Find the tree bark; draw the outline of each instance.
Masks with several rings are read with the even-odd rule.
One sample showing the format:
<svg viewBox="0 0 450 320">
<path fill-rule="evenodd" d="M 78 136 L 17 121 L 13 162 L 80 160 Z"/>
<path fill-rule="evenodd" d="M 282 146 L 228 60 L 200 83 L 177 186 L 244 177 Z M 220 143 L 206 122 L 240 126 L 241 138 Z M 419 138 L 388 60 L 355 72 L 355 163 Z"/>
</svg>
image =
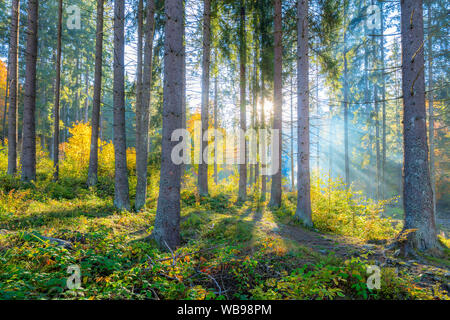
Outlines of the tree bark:
<svg viewBox="0 0 450 320">
<path fill-rule="evenodd" d="M 384 45 L 385 47 L 384 38 L 384 15 L 383 2 L 379 2 L 381 15 L 380 20 L 381 18 L 381 35 L 380 39 L 381 45 L 380 44 L 381 56 L 381 67 L 383 71 L 381 80 L 382 84 L 381 88 L 382 92 L 382 150 L 381 173 L 381 198 L 384 199 L 385 197 L 385 188 L 386 180 L 385 182 L 386 160 L 387 147 L 386 138 L 386 84 L 384 68 L 385 68 L 385 58 Z"/>
<path fill-rule="evenodd" d="M 379 112 L 378 89 L 378 87 L 376 83 L 374 83 L 374 88 L 375 118 L 375 135 L 376 157 L 376 197 L 377 201 L 379 201 L 381 196 L 381 164 L 380 141 L 380 133 Z"/>
<path fill-rule="evenodd" d="M 181 166 L 174 163 L 171 158 L 172 149 L 179 143 L 176 141 L 171 141 L 172 131 L 182 128 L 183 80 L 184 70 L 183 72 L 184 64 L 183 36 L 184 20 L 183 15 L 184 9 L 183 0 L 166 0 L 165 5 L 166 23 L 165 21 L 164 76 L 163 111 L 162 152 L 159 195 L 154 229 L 152 236 L 162 249 L 169 249 L 173 250 L 180 245 L 180 190 Z"/>
<path fill-rule="evenodd" d="M 202 197 L 208 195 L 208 165 L 204 158 L 204 152 L 208 147 L 208 141 L 203 140 L 208 129 L 209 115 L 209 91 L 210 69 L 210 42 L 211 32 L 210 28 L 211 8 L 210 0 L 204 0 L 203 27 L 203 47 L 202 70 L 202 93 L 201 116 L 201 131 L 200 146 L 201 144 L 200 153 L 200 162 L 198 166 L 198 183 L 199 193 Z"/>
<path fill-rule="evenodd" d="M 253 65 L 254 69 L 254 75 L 252 93 L 253 94 L 252 101 L 253 106 L 252 107 L 252 128 L 257 134 L 257 112 L 258 90 L 258 66 L 257 62 L 258 58 L 258 48 L 257 43 L 255 44 L 254 61 Z M 251 149 L 250 152 L 256 152 L 255 157 L 256 163 L 252 164 L 251 185 L 256 184 L 258 180 L 259 168 L 257 160 L 258 146 L 258 142 L 257 137 L 255 137 L 256 141 L 256 146 L 255 150 Z M 257 41 L 257 36 L 255 30 L 255 41 Z"/>
<path fill-rule="evenodd" d="M 95 64 L 94 86 L 92 116 L 91 132 L 90 155 L 87 183 L 89 187 L 97 184 L 98 180 L 98 143 L 99 137 L 100 115 L 101 100 L 102 76 L 102 63 L 103 41 L 103 31 L 104 9 L 104 0 L 97 0 L 97 10 L 96 33 L 96 41 Z"/>
<path fill-rule="evenodd" d="M 114 5 L 114 76 L 113 87 L 114 95 L 113 99 L 114 109 L 113 121 L 114 139 L 113 137 L 115 156 L 115 191 L 114 204 L 117 209 L 122 210 L 130 210 L 129 195 L 129 190 L 128 175 L 126 157 L 126 141 L 125 118 L 125 104 L 124 81 L 124 18 L 125 5 L 124 0 L 115 0 Z"/>
<path fill-rule="evenodd" d="M 23 119 L 22 140 L 22 172 L 21 179 L 28 182 L 36 179 L 36 140 L 35 119 L 36 97 L 36 71 L 38 40 L 38 15 L 39 0 L 29 0 L 28 5 L 28 24 L 27 33 L 26 56 L 25 92 L 24 101 Z"/>
<path fill-rule="evenodd" d="M 147 165 L 149 145 L 148 140 L 150 106 L 151 95 L 150 97 L 152 76 L 152 61 L 153 57 L 152 52 L 153 48 L 154 22 L 155 7 L 154 0 L 148 0 L 147 5 L 147 17 L 144 34 L 145 39 L 144 52 L 144 71 L 142 79 L 141 100 L 139 106 L 139 111 L 137 114 L 137 122 L 139 125 L 139 138 L 136 142 L 137 149 L 136 160 L 137 183 L 136 190 L 136 196 L 135 207 L 137 211 L 145 205 L 147 192 Z"/>
<path fill-rule="evenodd" d="M 136 170 L 137 178 L 135 208 L 137 210 L 141 209 L 145 204 L 146 196 L 146 183 L 147 177 L 142 168 L 147 166 L 147 159 L 143 159 L 143 145 L 142 147 L 143 139 L 142 134 L 143 126 L 143 109 L 142 92 L 143 80 L 142 76 L 143 68 L 143 14 L 144 9 L 143 6 L 143 0 L 138 0 L 137 19 L 137 53 L 136 76 L 136 150 Z M 144 173 L 143 177 L 140 175 Z M 148 149 L 148 146 L 144 147 Z"/>
<path fill-rule="evenodd" d="M 246 130 L 246 64 L 247 56 L 245 23 L 246 19 L 245 0 L 240 0 L 240 16 L 239 37 L 239 41 L 240 81 L 240 128 L 244 134 Z M 246 144 L 245 137 L 239 137 L 240 152 L 239 157 L 239 186 L 238 199 L 242 201 L 246 200 L 247 194 L 247 169 Z"/>
<path fill-rule="evenodd" d="M 261 145 L 260 153 L 261 155 L 261 168 L 262 172 L 261 177 L 261 200 L 265 201 L 266 197 L 267 190 L 266 171 L 266 145 L 264 141 Z M 262 65 L 261 67 L 261 123 L 260 125 L 261 129 L 265 129 L 265 120 L 264 99 L 265 99 L 264 95 L 265 91 L 264 76 Z"/>
<path fill-rule="evenodd" d="M 84 117 L 84 122 L 87 123 L 88 123 L 89 103 L 89 72 L 88 59 L 86 56 L 85 82 L 86 87 L 85 88 L 85 98 Z"/>
<path fill-rule="evenodd" d="M 218 166 L 217 162 L 218 152 L 218 140 L 216 136 L 216 135 L 218 128 L 218 81 L 217 76 L 215 76 L 214 81 L 214 128 L 215 132 L 214 145 L 214 182 L 217 186 L 218 182 Z"/>
<path fill-rule="evenodd" d="M 281 171 L 282 165 L 282 47 L 282 17 L 281 0 L 275 0 L 274 3 L 274 106 L 273 129 L 279 131 L 278 150 L 274 150 L 271 157 L 277 157 L 279 165 L 278 171 L 272 176 L 271 193 L 271 197 L 269 205 L 275 207 L 281 207 L 282 181 Z"/>
<path fill-rule="evenodd" d="M 19 38 L 20 3 L 20 0 L 13 0 L 11 10 L 11 20 L 10 41 L 8 61 L 8 74 L 10 78 L 10 84 L 8 124 L 8 167 L 7 174 L 14 175 L 17 171 L 17 151 L 18 129 L 18 60 Z"/>
<path fill-rule="evenodd" d="M 402 69 L 403 113 L 403 133 L 404 155 L 403 186 L 405 218 L 404 230 L 417 229 L 408 235 L 408 240 L 405 247 L 405 254 L 411 249 L 417 249 L 421 251 L 437 248 L 437 238 L 433 206 L 432 191 L 428 161 L 428 152 L 425 99 L 424 62 L 423 45 L 424 41 L 422 0 L 402 0 L 401 5 L 401 32 L 402 54 Z"/>
<path fill-rule="evenodd" d="M 297 207 L 295 215 L 297 219 L 307 226 L 312 226 L 310 191 L 310 172 L 309 161 L 310 157 L 309 132 L 309 55 L 308 57 L 309 45 L 308 41 L 309 33 L 308 14 L 309 4 L 307 0 L 299 0 L 298 4 L 297 13 L 298 18 L 297 23 L 298 32 L 297 39 L 297 69 L 298 115 L 297 114 L 298 126 L 298 156 L 297 160 L 298 164 L 297 181 Z"/>
<path fill-rule="evenodd" d="M 428 5 L 428 33 L 429 31 L 428 40 L 428 90 L 429 118 L 429 135 L 430 143 L 429 141 L 430 149 L 430 176 L 433 195 L 433 210 L 436 216 L 436 192 L 435 169 L 435 146 L 434 111 L 433 83 L 433 53 L 432 44 L 433 39 L 432 34 L 433 34 L 431 20 L 432 22 L 432 15 L 431 0 Z"/>
<path fill-rule="evenodd" d="M 9 72 L 9 66 L 7 66 L 7 73 L 5 91 L 5 95 L 4 106 L 2 124 L 2 145 L 3 147 L 5 143 L 6 133 L 6 126 L 7 108 L 8 104 L 7 102 L 9 98 L 10 77 Z"/>
<path fill-rule="evenodd" d="M 54 165 L 53 179 L 56 181 L 59 177 L 59 153 L 60 131 L 60 96 L 61 74 L 61 44 L 62 22 L 62 11 L 63 1 L 59 0 L 58 11 L 58 21 L 57 42 L 56 65 L 56 72 L 55 95 L 55 102 L 53 111 L 54 125 L 53 151 L 54 157 L 53 161 Z"/>
<path fill-rule="evenodd" d="M 347 13 L 347 5 L 345 1 L 344 3 L 344 50 L 343 54 L 344 58 L 344 72 L 343 76 L 344 80 L 343 88 L 344 94 L 344 145 L 345 169 L 345 182 L 348 189 L 350 186 L 350 175 L 349 152 L 349 144 L 348 121 L 348 76 L 347 45 L 347 30 L 348 26 L 346 21 Z"/>
<path fill-rule="evenodd" d="M 290 153 L 291 169 L 291 192 L 294 192 L 295 187 L 294 168 L 294 129 L 293 108 L 293 75 L 291 75 L 290 88 L 290 129 L 291 133 L 290 137 L 291 143 Z"/>
</svg>

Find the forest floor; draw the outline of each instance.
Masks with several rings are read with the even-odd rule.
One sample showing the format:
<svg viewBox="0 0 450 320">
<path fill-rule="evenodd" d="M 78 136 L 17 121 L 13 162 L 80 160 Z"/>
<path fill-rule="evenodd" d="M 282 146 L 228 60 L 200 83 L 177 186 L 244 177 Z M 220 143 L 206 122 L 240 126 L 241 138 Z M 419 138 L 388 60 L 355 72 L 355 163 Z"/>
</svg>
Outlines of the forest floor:
<svg viewBox="0 0 450 320">
<path fill-rule="evenodd" d="M 447 260 L 436 259 L 432 260 L 426 258 L 417 256 L 416 259 L 405 259 L 400 257 L 399 252 L 387 249 L 387 242 L 381 241 L 367 241 L 354 237 L 320 233 L 291 223 L 285 224 L 280 222 L 274 223 L 270 211 L 264 211 L 253 214 L 257 218 L 255 221 L 256 227 L 269 234 L 277 236 L 285 240 L 294 241 L 300 244 L 324 255 L 333 254 L 343 259 L 347 259 L 351 257 L 367 257 L 368 260 L 379 266 L 388 266 L 400 269 L 416 277 L 418 286 L 430 288 L 436 285 L 441 285 L 448 292 L 450 292 L 450 282 L 445 282 L 449 280 L 450 274 L 450 266 Z"/>
<path fill-rule="evenodd" d="M 450 272 L 449 254 L 439 259 L 425 256 L 407 260 L 403 259 L 395 252 L 386 250 L 384 241 L 366 241 L 359 238 L 320 232 L 300 226 L 286 207 L 274 210 L 267 207 L 267 201 L 256 200 L 260 197 L 252 194 L 245 203 L 238 203 L 233 193 L 223 190 L 201 200 L 192 190 L 183 190 L 182 195 L 181 230 L 182 246 L 172 252 L 161 252 L 147 236 L 152 232 L 156 210 L 157 192 L 150 192 L 146 208 L 139 212 L 117 212 L 112 205 L 112 185 L 103 184 L 102 188 L 86 189 L 83 180 L 66 179 L 59 182 L 37 183 L 31 187 L 22 185 L 16 180 L 3 181 L 0 203 L 0 299 L 448 299 Z M 376 265 L 381 268 L 381 290 L 368 289 L 367 266 Z M 68 266 L 79 265 L 81 272 L 81 289 L 68 289 Z M 157 190 L 156 182 L 152 181 L 148 190 Z M 57 244 L 52 238 L 66 241 Z"/>
</svg>

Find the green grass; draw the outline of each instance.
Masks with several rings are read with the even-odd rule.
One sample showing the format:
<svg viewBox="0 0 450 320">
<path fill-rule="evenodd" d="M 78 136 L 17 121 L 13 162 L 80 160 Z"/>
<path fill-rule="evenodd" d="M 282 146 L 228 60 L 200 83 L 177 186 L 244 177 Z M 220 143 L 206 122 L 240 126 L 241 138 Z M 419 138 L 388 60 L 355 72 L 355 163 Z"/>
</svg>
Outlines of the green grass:
<svg viewBox="0 0 450 320">
<path fill-rule="evenodd" d="M 0 299 L 338 299 L 430 299 L 434 297 L 447 298 L 440 293 L 414 287 L 414 279 L 405 274 L 396 275 L 389 269 L 383 269 L 382 290 L 369 290 L 366 285 L 367 275 L 365 271 L 369 262 L 363 258 L 343 260 L 332 254 L 323 255 L 297 242 L 266 232 L 262 225 L 276 226 L 281 223 L 289 223 L 292 218 L 292 201 L 285 202 L 280 210 L 270 211 L 257 195 L 250 195 L 248 202 L 236 203 L 235 193 L 226 188 L 211 188 L 211 197 L 198 198 L 188 179 L 182 193 L 181 227 L 183 244 L 175 253 L 175 259 L 170 253 L 162 252 L 146 237 L 152 231 L 156 208 L 157 190 L 155 179 L 150 178 L 148 202 L 141 212 L 119 212 L 114 209 L 112 181 L 104 178 L 99 186 L 88 189 L 81 178 L 63 178 L 59 182 L 43 179 L 34 184 L 22 184 L 18 179 L 2 176 L 0 199 L 0 229 L 7 230 L 0 233 Z M 67 286 L 67 268 L 77 264 L 81 269 L 81 288 L 69 290 Z M 72 241 L 73 247 L 67 249 L 42 240 L 34 235 L 40 235 Z"/>
</svg>

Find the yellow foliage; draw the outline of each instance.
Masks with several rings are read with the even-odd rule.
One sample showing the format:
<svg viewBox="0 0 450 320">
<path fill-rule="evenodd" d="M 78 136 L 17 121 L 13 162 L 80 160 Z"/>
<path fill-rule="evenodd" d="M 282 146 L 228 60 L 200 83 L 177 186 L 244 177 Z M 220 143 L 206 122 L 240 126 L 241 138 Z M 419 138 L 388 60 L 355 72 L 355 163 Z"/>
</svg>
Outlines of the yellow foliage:
<svg viewBox="0 0 450 320">
<path fill-rule="evenodd" d="M 79 122 L 69 129 L 70 137 L 67 142 L 60 145 L 60 148 L 63 159 L 61 165 L 61 170 L 63 174 L 76 175 L 86 174 L 89 166 L 91 130 L 91 126 L 87 123 Z M 98 171 L 99 176 L 107 176 L 112 178 L 114 175 L 114 146 L 112 142 L 101 141 L 100 138 L 98 142 L 99 148 Z M 136 153 L 134 148 L 127 148 L 127 166 L 131 173 L 135 171 Z"/>
<path fill-rule="evenodd" d="M 373 200 L 363 197 L 361 192 L 346 188 L 342 180 L 323 179 L 318 177 L 313 180 L 311 187 L 312 218 L 315 227 L 322 231 L 345 235 L 360 237 L 368 240 L 373 239 L 381 239 L 392 238 L 398 231 L 393 226 L 391 219 L 380 217 L 386 205 L 396 199 L 385 200 L 377 202 Z"/>
</svg>

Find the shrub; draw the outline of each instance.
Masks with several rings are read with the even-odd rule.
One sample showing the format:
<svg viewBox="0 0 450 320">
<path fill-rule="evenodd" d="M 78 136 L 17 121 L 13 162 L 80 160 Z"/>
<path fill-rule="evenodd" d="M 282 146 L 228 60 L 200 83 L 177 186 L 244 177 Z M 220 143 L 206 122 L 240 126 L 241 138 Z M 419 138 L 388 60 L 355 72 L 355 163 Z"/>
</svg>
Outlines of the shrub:
<svg viewBox="0 0 450 320">
<path fill-rule="evenodd" d="M 313 222 L 316 228 L 322 231 L 345 235 L 357 236 L 368 240 L 375 239 L 384 239 L 393 237 L 397 231 L 394 227 L 390 218 L 384 218 L 381 216 L 386 205 L 396 200 L 394 199 L 379 201 L 378 202 L 363 196 L 361 191 L 357 191 L 350 187 L 348 189 L 341 179 L 334 180 L 317 177 L 313 182 L 311 186 L 312 216 Z"/>
</svg>

